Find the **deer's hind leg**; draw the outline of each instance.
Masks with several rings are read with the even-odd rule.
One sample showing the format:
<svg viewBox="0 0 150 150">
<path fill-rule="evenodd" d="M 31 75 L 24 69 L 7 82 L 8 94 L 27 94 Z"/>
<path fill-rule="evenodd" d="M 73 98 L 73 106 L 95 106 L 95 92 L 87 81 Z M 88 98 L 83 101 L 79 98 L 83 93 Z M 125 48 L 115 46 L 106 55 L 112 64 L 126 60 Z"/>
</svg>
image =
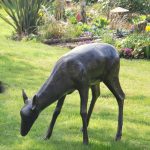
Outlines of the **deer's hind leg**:
<svg viewBox="0 0 150 150">
<path fill-rule="evenodd" d="M 95 105 L 97 99 L 100 95 L 100 88 L 99 84 L 95 84 L 97 85 L 93 85 L 91 86 L 92 98 L 88 111 L 87 118 L 87 127 L 88 127 L 92 112 Z M 81 131 L 83 131 L 83 127 L 82 126 Z"/>
<path fill-rule="evenodd" d="M 81 102 L 80 107 L 80 114 L 82 119 L 83 129 L 83 144 L 88 144 L 88 139 L 87 124 L 87 109 L 88 95 L 89 87 L 87 86 L 85 87 L 83 87 L 78 90 L 80 95 Z"/>
<path fill-rule="evenodd" d="M 114 77 L 110 79 L 104 81 L 105 84 L 110 90 L 116 98 L 118 105 L 118 112 L 119 110 L 118 119 L 118 124 L 117 131 L 115 139 L 116 141 L 121 139 L 122 134 L 123 118 L 123 107 L 124 103 L 125 95 L 120 85 L 119 79 L 118 77 Z"/>
</svg>

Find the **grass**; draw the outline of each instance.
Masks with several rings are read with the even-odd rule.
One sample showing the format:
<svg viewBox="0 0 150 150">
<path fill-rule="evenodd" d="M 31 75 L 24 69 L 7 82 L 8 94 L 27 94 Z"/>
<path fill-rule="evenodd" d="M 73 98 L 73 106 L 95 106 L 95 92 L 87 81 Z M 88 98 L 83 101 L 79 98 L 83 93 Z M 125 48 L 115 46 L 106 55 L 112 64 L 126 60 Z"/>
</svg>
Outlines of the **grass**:
<svg viewBox="0 0 150 150">
<path fill-rule="evenodd" d="M 124 119 L 123 136 L 121 142 L 115 142 L 114 137 L 116 132 L 117 122 L 117 104 L 115 99 L 107 88 L 101 83 L 101 96 L 98 100 L 94 109 L 88 130 L 90 143 L 87 147 L 82 144 L 82 134 L 80 131 L 81 124 L 82 124 L 79 112 L 79 96 L 77 92 L 75 92 L 67 97 L 60 116 L 59 116 L 52 136 L 49 141 L 44 141 L 43 138 L 49 124 L 55 105 L 55 103 L 43 111 L 35 123 L 29 134 L 24 138 L 19 134 L 20 126 L 20 116 L 19 112 L 23 104 L 21 93 L 22 88 L 26 89 L 28 96 L 32 97 L 37 91 L 49 75 L 51 70 L 58 58 L 68 51 L 68 49 L 57 47 L 52 47 L 31 41 L 32 42 L 16 42 L 7 38 L 11 32 L 11 28 L 0 19 L 0 79 L 5 83 L 6 91 L 4 94 L 0 94 L 0 150 L 44 150 L 48 149 L 53 150 L 58 150 L 62 149 L 71 150 L 127 150 L 146 150 L 150 149 L 150 70 L 150 61 L 144 60 L 121 60 L 121 67 L 120 76 L 121 84 L 126 94 L 126 97 L 124 111 Z"/>
</svg>

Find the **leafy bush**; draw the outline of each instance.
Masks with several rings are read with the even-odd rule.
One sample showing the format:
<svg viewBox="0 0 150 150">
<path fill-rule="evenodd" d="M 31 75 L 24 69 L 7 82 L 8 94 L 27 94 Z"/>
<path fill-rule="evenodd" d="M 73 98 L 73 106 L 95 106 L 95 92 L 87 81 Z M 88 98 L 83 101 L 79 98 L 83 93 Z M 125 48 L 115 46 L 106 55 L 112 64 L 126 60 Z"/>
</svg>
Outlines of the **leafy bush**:
<svg viewBox="0 0 150 150">
<path fill-rule="evenodd" d="M 148 0 L 116 0 L 117 5 L 130 10 L 130 12 L 137 13 L 145 14 L 149 14 L 150 12 L 150 8 L 149 10 L 150 6 L 150 1 Z"/>
<path fill-rule="evenodd" d="M 82 33 L 82 27 L 76 23 L 78 22 L 74 16 L 74 12 L 72 12 L 69 10 L 67 11 L 66 16 L 67 18 L 68 16 L 68 22 L 58 21 L 55 18 L 49 10 L 49 8 L 42 6 L 40 10 L 41 16 L 39 29 L 38 31 L 41 38 L 52 39 L 52 38 L 56 39 L 65 38 L 72 38 L 80 36 Z"/>
<path fill-rule="evenodd" d="M 69 9 L 70 10 L 65 10 L 65 16 L 67 17 L 71 17 L 75 16 L 75 12 L 74 11 Z"/>
<path fill-rule="evenodd" d="M 141 15 L 135 14 L 131 16 L 133 17 L 129 19 L 129 23 L 130 22 L 133 24 L 137 24 L 142 21 L 145 21 L 146 20 L 146 16 L 145 15 Z"/>
<path fill-rule="evenodd" d="M 150 33 L 146 32 L 148 33 L 144 33 L 138 34 L 136 33 L 129 36 L 122 41 L 118 47 L 120 50 L 120 52 L 121 56 L 126 57 L 142 58 L 150 58 Z M 126 53 L 125 50 L 127 50 L 130 49 L 130 53 Z"/>
<path fill-rule="evenodd" d="M 37 31 L 37 22 L 39 18 L 40 17 L 38 13 L 41 5 L 42 4 L 44 3 L 44 0 L 1 0 L 0 5 L 3 8 L 7 14 L 11 19 L 11 21 L 8 17 L 1 14 L 0 15 L 1 18 L 14 28 L 19 37 L 21 37 L 25 35 L 27 35 L 31 33 L 36 33 Z"/>
<path fill-rule="evenodd" d="M 107 26 L 105 25 L 108 25 L 108 21 L 104 18 L 99 17 L 95 19 L 88 24 L 87 24 L 80 22 L 76 25 L 84 32 L 84 35 L 91 36 L 101 36 L 103 31 L 103 28 Z"/>
<path fill-rule="evenodd" d="M 83 32 L 82 29 L 82 27 L 78 25 L 67 24 L 66 29 L 65 27 L 65 32 L 63 38 L 75 38 L 81 36 Z"/>
<path fill-rule="evenodd" d="M 113 37 L 113 33 L 110 31 L 104 30 L 101 36 L 103 42 L 106 43 L 113 45 L 115 45 L 115 39 Z"/>
<path fill-rule="evenodd" d="M 150 24 L 150 15 L 146 17 L 146 19 Z"/>
<path fill-rule="evenodd" d="M 99 17 L 95 19 L 93 23 L 93 25 L 97 27 L 98 28 L 103 28 L 107 26 L 109 22 L 108 22 L 106 18 Z"/>
<path fill-rule="evenodd" d="M 77 20 L 75 16 L 72 16 L 68 18 L 70 23 L 75 24 L 77 24 Z"/>
<path fill-rule="evenodd" d="M 60 38 L 64 35 L 65 29 L 64 31 L 65 27 L 65 23 L 64 25 L 62 22 L 55 20 L 55 18 L 52 18 L 50 21 L 43 25 L 39 27 L 39 33 L 42 38 L 50 39 L 53 38 L 57 38 L 55 39 Z"/>
<path fill-rule="evenodd" d="M 79 25 L 75 25 L 61 21 L 57 21 L 56 19 L 52 17 L 50 21 L 49 19 L 49 22 L 47 22 L 39 27 L 39 34 L 42 39 L 44 38 L 45 39 L 50 39 L 54 38 L 52 39 L 68 38 L 72 38 L 79 37 L 83 32 L 82 27 Z"/>
<path fill-rule="evenodd" d="M 133 57 L 133 53 L 132 55 L 133 52 L 133 49 L 129 48 L 122 48 L 120 51 L 120 57 L 131 58 Z"/>
</svg>

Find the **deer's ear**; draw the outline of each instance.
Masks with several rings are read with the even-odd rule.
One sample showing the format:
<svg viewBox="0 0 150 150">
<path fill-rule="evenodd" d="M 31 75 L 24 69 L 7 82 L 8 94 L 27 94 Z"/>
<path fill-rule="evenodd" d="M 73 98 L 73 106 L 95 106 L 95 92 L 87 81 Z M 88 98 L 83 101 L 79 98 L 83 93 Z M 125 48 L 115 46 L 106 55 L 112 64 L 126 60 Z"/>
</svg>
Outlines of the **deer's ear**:
<svg viewBox="0 0 150 150">
<path fill-rule="evenodd" d="M 24 103 L 27 103 L 28 98 L 23 88 L 22 90 L 22 94 Z"/>
<path fill-rule="evenodd" d="M 32 110 L 36 110 L 35 109 L 37 105 L 37 98 L 36 94 L 33 98 L 32 103 Z"/>
</svg>

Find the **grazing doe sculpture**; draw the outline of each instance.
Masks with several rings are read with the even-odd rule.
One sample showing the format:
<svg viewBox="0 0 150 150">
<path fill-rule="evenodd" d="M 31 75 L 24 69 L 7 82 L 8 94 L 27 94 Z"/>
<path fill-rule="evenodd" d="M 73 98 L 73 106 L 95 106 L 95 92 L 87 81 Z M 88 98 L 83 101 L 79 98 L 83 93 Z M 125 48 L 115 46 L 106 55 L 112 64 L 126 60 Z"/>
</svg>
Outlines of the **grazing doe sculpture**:
<svg viewBox="0 0 150 150">
<path fill-rule="evenodd" d="M 81 101 L 80 112 L 82 120 L 83 126 L 82 130 L 83 132 L 83 143 L 88 145 L 88 134 L 87 129 L 92 111 L 96 101 L 100 94 L 100 90 L 99 83 L 102 82 L 106 85 L 116 98 L 118 105 L 119 109 L 118 120 L 118 126 L 117 133 L 115 139 L 120 140 L 122 135 L 123 115 L 123 107 L 125 95 L 122 90 L 119 81 L 119 75 L 120 61 L 119 56 L 117 52 L 114 47 L 108 44 L 92 43 L 94 44 L 86 44 L 75 48 L 69 52 L 59 59 L 54 67 L 50 76 L 41 88 L 34 97 L 30 101 L 24 91 L 22 92 L 25 105 L 23 107 L 20 112 L 21 118 L 21 136 L 26 136 L 30 129 L 42 110 L 48 106 L 56 101 L 58 101 L 49 127 L 46 135 L 44 139 L 49 139 L 52 133 L 53 128 L 57 118 L 60 112 L 65 99 L 66 95 L 71 93 L 75 90 L 78 90 L 80 97 Z M 92 94 L 92 98 L 90 106 L 87 113 L 87 108 L 88 96 L 89 88 L 91 88 Z"/>
</svg>

